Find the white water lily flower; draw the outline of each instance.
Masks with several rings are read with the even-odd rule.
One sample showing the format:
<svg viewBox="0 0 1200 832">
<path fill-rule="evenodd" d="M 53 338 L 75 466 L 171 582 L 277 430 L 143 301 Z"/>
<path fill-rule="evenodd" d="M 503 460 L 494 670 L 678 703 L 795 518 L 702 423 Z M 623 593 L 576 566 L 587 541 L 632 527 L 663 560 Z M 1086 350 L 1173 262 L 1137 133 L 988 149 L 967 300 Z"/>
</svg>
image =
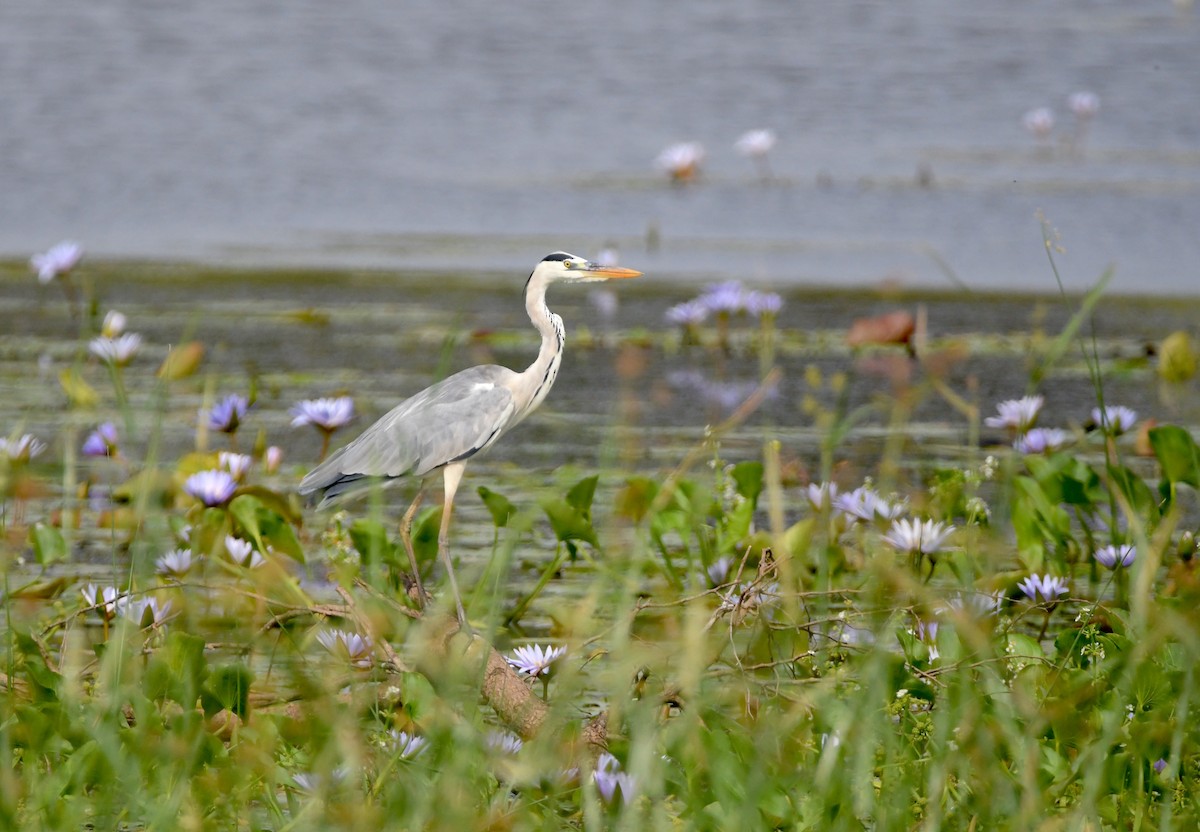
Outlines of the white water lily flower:
<svg viewBox="0 0 1200 832">
<path fill-rule="evenodd" d="M 369 668 L 373 661 L 373 643 L 371 639 L 356 632 L 337 629 L 339 630 L 325 630 L 317 634 L 317 641 L 331 653 L 347 660 L 357 668 Z"/>
<path fill-rule="evenodd" d="M 1049 107 L 1040 107 L 1027 111 L 1022 118 L 1022 124 L 1026 130 L 1039 140 L 1043 140 L 1049 137 L 1055 126 L 1055 114 Z"/>
<path fill-rule="evenodd" d="M 250 542 L 232 536 L 227 534 L 224 541 L 226 551 L 232 561 L 237 564 L 249 569 L 257 568 L 266 563 L 265 559 L 259 552 L 255 550 Z"/>
<path fill-rule="evenodd" d="M 1137 424 L 1137 413 L 1128 407 L 1122 406 L 1107 406 L 1102 410 L 1098 407 L 1091 409 L 1091 420 L 1106 433 L 1116 436 L 1128 432 Z"/>
<path fill-rule="evenodd" d="M 82 248 L 79 244 L 72 241 L 63 241 L 53 246 L 44 253 L 35 254 L 31 257 L 30 264 L 41 283 L 49 283 L 57 277 L 69 273 L 78 263 L 82 257 Z"/>
<path fill-rule="evenodd" d="M 128 365 L 140 350 L 142 343 L 142 337 L 135 333 L 124 333 L 114 338 L 103 336 L 92 339 L 89 344 L 89 350 L 104 362 L 121 367 Z"/>
<path fill-rule="evenodd" d="M 877 520 L 893 520 L 901 515 L 905 510 L 904 504 L 892 504 L 885 500 L 870 488 L 862 486 L 851 492 L 838 495 L 833 501 L 833 508 L 851 518 L 870 522 Z"/>
<path fill-rule="evenodd" d="M 548 675 L 552 664 L 566 655 L 567 650 L 565 646 L 544 647 L 537 645 L 523 645 L 515 648 L 512 657 L 505 657 L 507 662 L 519 672 L 535 677 L 541 675 Z"/>
<path fill-rule="evenodd" d="M 488 733 L 485 742 L 489 749 L 500 754 L 509 755 L 515 755 L 523 748 L 523 740 L 515 734 L 505 731 L 493 730 Z"/>
<path fill-rule="evenodd" d="M 421 754 L 427 749 L 429 742 L 427 738 L 394 729 L 388 732 L 395 749 L 401 759 L 410 759 Z"/>
<path fill-rule="evenodd" d="M 249 455 L 221 451 L 218 455 L 218 462 L 219 468 L 228 472 L 232 475 L 235 480 L 241 481 L 249 469 L 253 460 Z"/>
<path fill-rule="evenodd" d="M 195 560 L 190 549 L 174 549 L 156 560 L 156 573 L 162 576 L 180 579 L 189 572 L 195 564 Z"/>
<path fill-rule="evenodd" d="M 805 489 L 805 497 L 814 511 L 820 512 L 830 507 L 838 495 L 838 488 L 835 483 L 830 482 L 826 483 L 810 483 Z"/>
<path fill-rule="evenodd" d="M 956 530 L 953 525 L 945 525 L 941 522 L 898 519 L 893 522 L 891 529 L 884 537 L 885 541 L 898 551 L 914 554 L 918 553 L 928 555 L 935 554 L 941 550 L 946 540 Z"/>
<path fill-rule="evenodd" d="M 106 314 L 101 327 L 101 335 L 108 338 L 116 338 L 123 334 L 126 326 L 127 320 L 124 314 L 115 310 L 110 310 Z"/>
<path fill-rule="evenodd" d="M 42 454 L 47 447 L 46 443 L 31 434 L 24 434 L 16 440 L 10 440 L 0 437 L 0 454 L 4 454 L 11 462 L 20 463 L 28 462 Z"/>
<path fill-rule="evenodd" d="M 1024 433 L 1036 423 L 1040 411 L 1044 403 L 1044 398 L 1038 395 L 999 402 L 997 406 L 998 416 L 987 417 L 984 421 L 988 427 L 999 428 L 1004 428 L 1017 433 Z"/>
<path fill-rule="evenodd" d="M 171 616 L 172 601 L 159 602 L 157 598 L 145 597 L 136 599 L 125 596 L 116 600 L 116 608 L 118 613 L 129 620 L 142 629 L 160 626 Z"/>
<path fill-rule="evenodd" d="M 293 418 L 291 423 L 293 427 L 311 425 L 325 431 L 333 431 L 348 424 L 354 418 L 354 404 L 350 397 L 343 396 L 334 398 L 322 398 L 300 401 L 288 411 Z"/>
<path fill-rule="evenodd" d="M 117 589 L 112 586 L 99 587 L 95 584 L 90 583 L 81 588 L 81 593 L 88 606 L 101 608 L 106 615 L 111 616 L 116 612 L 116 603 L 121 596 Z"/>
<path fill-rule="evenodd" d="M 750 130 L 742 134 L 734 144 L 735 149 L 739 154 L 749 157 L 761 157 L 766 155 L 772 150 L 778 138 L 773 130 L 764 128 Z"/>
</svg>

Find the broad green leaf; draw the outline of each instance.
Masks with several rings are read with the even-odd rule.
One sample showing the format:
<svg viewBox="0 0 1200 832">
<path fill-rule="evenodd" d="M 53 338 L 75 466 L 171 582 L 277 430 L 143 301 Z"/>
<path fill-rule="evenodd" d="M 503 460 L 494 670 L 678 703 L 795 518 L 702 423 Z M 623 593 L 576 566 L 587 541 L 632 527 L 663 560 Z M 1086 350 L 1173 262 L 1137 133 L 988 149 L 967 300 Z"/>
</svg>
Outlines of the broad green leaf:
<svg viewBox="0 0 1200 832">
<path fill-rule="evenodd" d="M 266 548 L 263 541 L 259 518 L 259 512 L 263 505 L 256 497 L 246 494 L 239 494 L 228 504 L 229 515 L 234 519 L 236 526 L 241 532 L 244 539 L 250 539 L 260 552 L 265 552 Z"/>
<path fill-rule="evenodd" d="M 208 669 L 204 653 L 205 639 L 173 629 L 169 634 L 163 646 L 152 655 L 147 666 L 145 680 L 145 694 L 152 699 L 171 699 L 185 708 L 194 708 L 199 697 Z"/>
<path fill-rule="evenodd" d="M 206 716 L 210 716 L 222 710 L 228 710 L 244 720 L 247 716 L 249 692 L 254 676 L 251 670 L 243 664 L 235 663 L 216 668 L 211 674 L 208 683 L 201 692 L 201 698 Z"/>
<path fill-rule="evenodd" d="M 506 527 L 510 518 L 517 512 L 511 501 L 504 496 L 481 485 L 477 490 L 479 495 L 487 508 L 497 529 Z"/>
<path fill-rule="evenodd" d="M 566 495 L 566 502 L 580 511 L 590 517 L 590 512 L 598 480 L 598 474 L 582 479 L 571 488 Z"/>
<path fill-rule="evenodd" d="M 615 499 L 615 510 L 618 516 L 624 517 L 636 523 L 640 523 L 650 508 L 659 490 L 658 483 L 647 477 L 630 477 L 618 492 Z"/>
<path fill-rule="evenodd" d="M 388 538 L 386 528 L 383 523 L 377 520 L 368 518 L 361 518 L 354 521 L 349 529 L 350 538 L 364 565 L 378 564 L 390 561 L 394 555 L 394 547 Z"/>
<path fill-rule="evenodd" d="M 66 560 L 68 555 L 68 549 L 66 541 L 62 533 L 58 528 L 39 522 L 30 529 L 29 540 L 37 563 L 44 566 L 59 561 Z"/>
<path fill-rule="evenodd" d="M 1200 449 L 1188 431 L 1178 426 L 1168 425 L 1150 429 L 1148 433 L 1150 444 L 1162 468 L 1163 476 L 1169 483 L 1186 483 L 1200 488 Z"/>
<path fill-rule="evenodd" d="M 600 547 L 589 517 L 576 506 L 561 499 L 548 499 L 541 502 L 541 506 L 546 514 L 558 540 L 562 542 L 577 541 L 586 542 L 597 548 Z"/>
<path fill-rule="evenodd" d="M 763 464 L 759 461 L 747 461 L 736 464 L 732 469 L 731 475 L 736 485 L 737 492 L 753 505 L 757 505 L 757 500 L 763 488 Z"/>
</svg>

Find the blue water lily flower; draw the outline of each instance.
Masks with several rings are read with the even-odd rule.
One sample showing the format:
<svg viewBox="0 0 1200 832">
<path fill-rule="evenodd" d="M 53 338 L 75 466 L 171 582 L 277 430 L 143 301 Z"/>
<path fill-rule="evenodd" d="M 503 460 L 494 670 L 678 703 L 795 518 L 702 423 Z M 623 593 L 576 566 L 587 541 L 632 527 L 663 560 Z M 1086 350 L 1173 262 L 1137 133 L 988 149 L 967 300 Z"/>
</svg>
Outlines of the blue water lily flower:
<svg viewBox="0 0 1200 832">
<path fill-rule="evenodd" d="M 215 404 L 207 413 L 202 411 L 200 416 L 207 416 L 209 429 L 231 434 L 237 431 L 249 407 L 249 403 L 246 397 L 235 394 L 231 394 Z"/>
<path fill-rule="evenodd" d="M 205 470 L 192 475 L 184 482 L 184 491 L 209 507 L 221 506 L 229 502 L 232 498 L 237 488 L 237 482 L 229 472 L 221 470 Z"/>
<path fill-rule="evenodd" d="M 95 457 L 116 456 L 118 452 L 119 438 L 115 425 L 111 422 L 105 422 L 98 426 L 85 440 L 82 446 L 82 453 L 87 456 Z"/>
</svg>

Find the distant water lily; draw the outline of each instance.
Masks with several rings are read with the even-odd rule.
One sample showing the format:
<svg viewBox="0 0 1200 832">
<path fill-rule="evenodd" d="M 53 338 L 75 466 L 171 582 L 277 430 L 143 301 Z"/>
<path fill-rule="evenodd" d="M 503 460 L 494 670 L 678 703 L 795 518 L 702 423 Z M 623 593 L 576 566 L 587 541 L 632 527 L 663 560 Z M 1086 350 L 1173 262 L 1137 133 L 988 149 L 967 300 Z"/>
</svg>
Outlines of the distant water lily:
<svg viewBox="0 0 1200 832">
<path fill-rule="evenodd" d="M 121 367 L 127 366 L 138 353 L 142 345 L 142 337 L 135 333 L 125 333 L 115 337 L 100 336 L 91 340 L 89 344 L 89 350 L 104 362 Z"/>
<path fill-rule="evenodd" d="M 1082 120 L 1087 120 L 1096 116 L 1100 108 L 1100 98 L 1096 93 L 1089 91 L 1077 91 L 1068 96 L 1067 107 L 1076 118 Z"/>
<path fill-rule="evenodd" d="M 319 632 L 316 637 L 317 641 L 331 653 L 346 660 L 355 667 L 362 668 L 369 668 L 373 660 L 373 643 L 371 639 L 356 632 L 338 629 Z"/>
<path fill-rule="evenodd" d="M 744 305 L 746 312 L 755 317 L 772 319 L 777 316 L 782 307 L 783 303 L 781 296 L 775 293 L 753 290 L 746 293 L 744 300 Z"/>
<path fill-rule="evenodd" d="M 192 475 L 186 480 L 183 487 L 185 492 L 210 507 L 222 506 L 229 502 L 232 498 L 237 488 L 237 482 L 229 472 L 221 470 L 205 470 Z"/>
<path fill-rule="evenodd" d="M 1094 554 L 1095 559 L 1108 569 L 1127 568 L 1133 564 L 1136 558 L 1136 547 L 1129 544 L 1110 545 L 1097 549 Z"/>
<path fill-rule="evenodd" d="M 1064 430 L 1053 428 L 1033 428 L 1021 436 L 1017 437 L 1013 444 L 1014 449 L 1023 454 L 1037 454 L 1054 452 L 1062 448 L 1068 442 L 1068 435 Z"/>
<path fill-rule="evenodd" d="M 25 434 L 14 440 L 0 437 L 0 453 L 6 456 L 11 463 L 26 463 L 41 455 L 47 447 L 46 443 L 31 434 Z"/>
<path fill-rule="evenodd" d="M 705 573 L 709 586 L 714 588 L 726 583 L 733 564 L 733 559 L 727 556 L 723 556 L 708 567 Z"/>
<path fill-rule="evenodd" d="M 63 241 L 53 246 L 44 253 L 33 254 L 30 261 L 31 268 L 36 272 L 39 281 L 44 284 L 49 283 L 59 276 L 66 275 L 77 266 L 82 257 L 83 251 L 80 245 L 72 241 Z"/>
<path fill-rule="evenodd" d="M 106 422 L 101 424 L 86 437 L 81 449 L 85 456 L 95 457 L 118 456 L 119 436 L 116 428 L 113 422 Z"/>
<path fill-rule="evenodd" d="M 729 315 L 741 313 L 746 310 L 746 301 L 747 291 L 741 282 L 734 280 L 711 285 L 704 290 L 699 299 L 712 313 Z"/>
<path fill-rule="evenodd" d="M 1106 433 L 1115 436 L 1123 434 L 1132 429 L 1137 423 L 1137 413 L 1128 407 L 1122 406 L 1105 406 L 1102 411 L 1101 407 L 1092 408 L 1091 417 L 1093 423 Z"/>
<path fill-rule="evenodd" d="M 762 128 L 750 130 L 744 133 L 735 141 L 734 148 L 738 153 L 753 160 L 762 178 L 771 179 L 771 172 L 768 158 L 777 141 L 777 136 L 773 130 Z"/>
<path fill-rule="evenodd" d="M 704 147 L 698 142 L 684 142 L 670 145 L 661 152 L 656 159 L 656 166 L 668 174 L 674 182 L 686 182 L 695 178 L 699 172 L 700 167 L 705 155 Z"/>
<path fill-rule="evenodd" d="M 552 664 L 566 655 L 567 650 L 565 646 L 545 647 L 536 644 L 516 647 L 511 657 L 506 657 L 506 661 L 518 671 L 532 677 L 549 674 Z"/>
<path fill-rule="evenodd" d="M 236 433 L 249 407 L 248 398 L 232 393 L 212 406 L 209 411 L 201 411 L 201 416 L 206 417 L 209 429 L 232 435 Z"/>
<path fill-rule="evenodd" d="M 709 314 L 709 307 L 700 299 L 694 299 L 669 307 L 665 314 L 667 322 L 677 326 L 690 327 L 697 327 L 706 320 Z"/>
<path fill-rule="evenodd" d="M 1040 141 L 1048 138 L 1054 129 L 1055 123 L 1055 114 L 1049 107 L 1039 107 L 1028 111 L 1022 116 L 1022 124 L 1028 132 Z"/>
<path fill-rule="evenodd" d="M 1035 425 L 1045 399 L 1040 395 L 1036 395 L 1001 402 L 997 405 L 998 415 L 985 418 L 984 423 L 989 427 L 1007 429 L 1011 432 L 1020 434 L 1025 432 Z"/>
<path fill-rule="evenodd" d="M 335 398 L 322 398 L 300 401 L 288 411 L 292 418 L 292 427 L 312 425 L 322 433 L 323 441 L 320 458 L 324 458 L 327 452 L 331 436 L 335 431 L 349 423 L 354 418 L 354 406 L 352 398 L 343 396 Z"/>
<path fill-rule="evenodd" d="M 283 450 L 278 446 L 269 446 L 264 453 L 264 470 L 269 474 L 273 474 L 277 472 L 282 462 L 283 456 Z"/>
</svg>

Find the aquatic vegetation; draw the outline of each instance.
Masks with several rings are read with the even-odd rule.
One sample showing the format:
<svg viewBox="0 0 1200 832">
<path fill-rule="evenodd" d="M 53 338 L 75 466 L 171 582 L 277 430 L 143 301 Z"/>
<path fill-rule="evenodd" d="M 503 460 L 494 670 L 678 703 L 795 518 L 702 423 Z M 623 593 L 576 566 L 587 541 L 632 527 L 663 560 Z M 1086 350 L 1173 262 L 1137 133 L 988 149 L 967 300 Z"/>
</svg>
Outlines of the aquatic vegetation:
<svg viewBox="0 0 1200 832">
<path fill-rule="evenodd" d="M 202 417 L 206 418 L 209 429 L 232 435 L 236 433 L 249 408 L 249 403 L 246 397 L 232 393 L 214 404 L 210 410 L 201 413 Z"/>
<path fill-rule="evenodd" d="M 730 351 L 682 348 L 675 331 L 641 340 L 638 350 L 683 363 L 692 381 L 673 387 L 666 370 L 637 391 L 695 405 L 698 378 L 742 387 L 713 423 L 695 414 L 694 448 L 670 459 L 653 434 L 633 451 L 641 467 L 498 467 L 504 478 L 462 498 L 467 528 L 460 564 L 472 633 L 458 629 L 433 564 L 441 508 L 415 515 L 413 556 L 434 595 L 421 608 L 405 550 L 378 494 L 333 515 L 302 508 L 282 459 L 305 439 L 288 422 L 337 428 L 342 406 L 287 412 L 311 377 L 261 373 L 246 385 L 258 402 L 246 453 L 211 450 L 191 430 L 198 407 L 223 385 L 246 383 L 224 364 L 205 377 L 163 379 L 141 361 L 127 368 L 128 397 L 100 388 L 90 410 L 70 411 L 57 434 L 24 416 L 0 447 L 0 549 L 6 571 L 0 739 L 11 754 L 0 805 L 3 828 L 724 828 L 818 829 L 1108 827 L 1192 828 L 1199 817 L 1200 727 L 1192 717 L 1199 617 L 1200 448 L 1176 405 L 1110 406 L 1083 419 L 1094 399 L 1030 396 L 996 404 L 975 397 L 971 373 L 938 373 L 926 354 L 880 344 L 913 367 L 909 385 L 898 392 L 826 369 L 740 381 L 731 370 L 751 340 L 743 329 Z M 906 421 L 922 395 L 960 439 L 933 439 Z M 86 355 L 90 333 L 70 342 L 82 382 L 114 374 Z M 724 287 L 707 317 L 749 315 L 747 294 Z M 244 420 L 249 400 L 219 401 L 221 426 Z M 749 420 L 763 402 L 795 421 Z M 1029 373 L 1054 370 L 1036 356 Z M 1147 362 L 1140 382 L 1159 383 Z"/>
</svg>

